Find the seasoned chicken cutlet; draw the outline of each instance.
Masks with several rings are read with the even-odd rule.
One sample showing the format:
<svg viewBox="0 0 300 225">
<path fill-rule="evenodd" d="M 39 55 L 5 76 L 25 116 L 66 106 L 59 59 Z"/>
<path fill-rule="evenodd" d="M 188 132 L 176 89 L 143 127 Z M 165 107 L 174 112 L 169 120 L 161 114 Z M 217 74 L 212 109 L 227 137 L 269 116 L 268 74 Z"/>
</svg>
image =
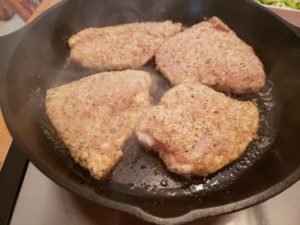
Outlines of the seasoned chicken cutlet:
<svg viewBox="0 0 300 225">
<path fill-rule="evenodd" d="M 258 92 L 265 82 L 265 75 L 262 63 L 255 54 L 252 48 L 244 42 L 217 17 L 214 17 L 206 21 L 199 23 L 174 36 L 164 43 L 155 56 L 157 67 L 168 80 L 174 85 L 183 83 L 198 82 L 208 86 L 215 87 L 220 90 L 224 90 L 239 94 L 249 92 Z"/>
<path fill-rule="evenodd" d="M 74 160 L 87 169 L 94 178 L 101 179 L 109 173 L 123 155 L 122 148 L 126 140 L 134 131 L 136 123 L 142 112 L 150 106 L 150 99 L 149 92 L 151 81 L 150 76 L 147 72 L 130 70 L 119 72 L 104 72 L 86 77 L 74 82 L 54 88 L 48 90 L 46 97 L 46 111 L 59 136 L 60 136 L 68 148 Z"/>
<path fill-rule="evenodd" d="M 199 84 L 182 84 L 174 87 L 165 93 L 162 98 L 160 105 L 150 108 L 147 112 L 138 122 L 136 130 L 136 135 L 141 143 L 159 153 L 160 156 L 169 170 L 186 177 L 197 176 L 206 176 L 211 173 L 215 172 L 239 157 L 245 151 L 248 144 L 255 138 L 259 123 L 259 113 L 257 107 L 252 103 L 248 101 L 239 101 L 226 96 L 225 95 L 198 83 Z"/>
<path fill-rule="evenodd" d="M 87 28 L 72 36 L 69 40 L 69 45 L 71 49 L 70 57 L 72 61 L 76 62 L 85 67 L 93 69 L 106 70 L 118 70 L 139 68 L 151 59 L 159 48 L 167 39 L 181 31 L 181 23 L 173 23 L 169 21 L 164 22 L 151 22 L 135 23 L 99 28 Z"/>
</svg>

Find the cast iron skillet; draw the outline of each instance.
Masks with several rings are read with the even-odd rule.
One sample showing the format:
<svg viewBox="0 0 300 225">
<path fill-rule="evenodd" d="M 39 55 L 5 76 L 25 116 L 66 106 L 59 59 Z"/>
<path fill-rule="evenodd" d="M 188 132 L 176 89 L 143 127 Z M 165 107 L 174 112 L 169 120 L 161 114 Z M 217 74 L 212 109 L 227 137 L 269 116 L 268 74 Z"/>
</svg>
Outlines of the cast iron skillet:
<svg viewBox="0 0 300 225">
<path fill-rule="evenodd" d="M 281 20 L 251 2 L 239 0 L 128 0 L 92 1 L 82 0 L 80 1 L 64 1 L 27 27 L 0 40 L 1 58 L 1 107 L 8 127 L 18 145 L 26 155 L 40 170 L 57 183 L 70 191 L 100 204 L 136 215 L 144 220 L 160 224 L 180 224 L 199 218 L 231 212 L 262 202 L 287 188 L 300 178 L 300 62 L 300 41 L 294 32 Z M 64 146 L 58 138 L 45 113 L 44 102 L 45 93 L 48 88 L 78 79 L 94 72 L 78 68 L 68 61 L 69 50 L 66 42 L 71 35 L 86 27 L 112 25 L 135 21 L 160 21 L 168 19 L 181 22 L 187 27 L 214 15 L 220 17 L 244 40 L 254 48 L 264 65 L 268 81 L 266 85 L 258 95 L 233 96 L 233 97 L 255 101 L 260 109 L 260 128 L 258 138 L 250 144 L 246 152 L 240 159 L 205 179 L 197 178 L 187 180 L 168 172 L 155 154 L 145 151 L 132 137 L 123 148 L 126 153 L 124 158 L 107 179 L 100 181 L 92 180 L 86 171 L 72 161 Z M 154 69 L 154 64 L 152 60 L 143 68 L 153 73 L 160 87 L 159 92 L 155 94 L 156 100 L 170 85 Z"/>
</svg>

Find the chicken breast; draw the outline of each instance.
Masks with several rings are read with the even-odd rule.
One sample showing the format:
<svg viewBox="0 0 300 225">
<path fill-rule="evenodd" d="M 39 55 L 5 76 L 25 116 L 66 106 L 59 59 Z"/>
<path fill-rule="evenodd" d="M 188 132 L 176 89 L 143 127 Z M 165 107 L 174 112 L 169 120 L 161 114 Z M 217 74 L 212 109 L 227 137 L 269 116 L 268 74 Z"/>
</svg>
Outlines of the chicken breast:
<svg viewBox="0 0 300 225">
<path fill-rule="evenodd" d="M 117 163 L 123 154 L 122 149 L 124 143 L 128 138 L 134 132 L 137 120 L 143 111 L 150 106 L 150 100 L 149 91 L 151 82 L 150 75 L 146 72 L 140 71 L 129 70 L 120 72 L 106 72 L 93 75 L 86 77 L 74 82 L 54 88 L 48 90 L 46 97 L 46 111 L 59 136 L 60 136 L 68 148 L 75 161 L 85 168 L 89 170 L 91 175 L 96 179 L 100 179 L 107 175 Z"/>
<path fill-rule="evenodd" d="M 235 33 L 231 30 L 217 17 L 213 17 L 207 21 L 202 22 L 195 25 L 176 35 L 165 42 L 156 54 L 156 63 L 158 68 L 162 73 L 173 85 L 192 82 L 199 82 L 208 86 L 215 87 L 220 90 L 224 90 L 239 94 L 247 92 L 258 92 L 265 82 L 265 75 L 263 66 L 251 47 L 238 38 Z"/>
<path fill-rule="evenodd" d="M 167 39 L 181 31 L 181 23 L 173 23 L 169 21 L 164 22 L 153 22 L 135 23 L 99 28 L 87 28 L 72 36 L 69 40 L 69 45 L 71 49 L 70 57 L 72 61 L 76 62 L 85 67 L 93 69 L 106 70 L 116 70 L 131 69 L 140 67 L 150 60 L 155 54 L 158 49 Z"/>
<path fill-rule="evenodd" d="M 157 152 L 164 162 L 169 170 L 186 177 L 197 176 L 206 176 L 211 173 L 215 172 L 239 157 L 245 151 L 248 144 L 256 137 L 256 133 L 259 125 L 259 113 L 257 107 L 252 103 L 248 101 L 239 101 L 228 97 L 221 93 L 217 92 L 210 88 L 199 84 L 182 84 L 174 87 L 163 95 L 160 105 L 150 108 L 144 116 L 139 121 L 137 125 L 136 132 L 138 139 L 141 143 Z"/>
</svg>

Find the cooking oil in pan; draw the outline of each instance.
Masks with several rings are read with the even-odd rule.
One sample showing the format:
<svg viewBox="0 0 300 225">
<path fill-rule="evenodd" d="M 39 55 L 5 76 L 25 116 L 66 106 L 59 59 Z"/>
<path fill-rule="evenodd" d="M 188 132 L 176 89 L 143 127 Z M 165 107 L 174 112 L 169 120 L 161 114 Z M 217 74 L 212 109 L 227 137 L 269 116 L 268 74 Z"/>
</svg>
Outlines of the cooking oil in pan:
<svg viewBox="0 0 300 225">
<path fill-rule="evenodd" d="M 272 95 L 272 83 L 267 81 L 265 87 L 257 94 L 238 96 L 231 96 L 238 99 L 253 101 L 258 107 L 260 111 L 260 125 L 257 138 L 250 143 L 246 151 L 239 159 L 223 168 L 219 171 L 204 178 L 193 178 L 189 180 L 168 171 L 163 163 L 156 154 L 140 145 L 134 136 L 129 138 L 124 147 L 124 155 L 122 159 L 111 174 L 105 179 L 101 181 L 97 181 L 91 178 L 88 172 L 73 161 L 68 153 L 66 148 L 56 134 L 53 128 L 48 120 L 41 121 L 41 127 L 45 135 L 52 143 L 54 147 L 61 156 L 65 158 L 70 171 L 80 177 L 87 182 L 94 184 L 96 189 L 100 192 L 107 187 L 123 193 L 131 195 L 167 196 L 200 195 L 205 193 L 224 189 L 237 180 L 242 174 L 253 166 L 255 162 L 263 156 L 274 141 L 275 137 L 274 113 L 276 105 Z M 154 105 L 158 104 L 162 95 L 171 87 L 168 81 L 161 76 L 155 69 L 155 64 L 153 60 L 142 69 L 150 72 L 152 79 L 151 93 Z M 62 84 L 84 76 L 84 70 L 78 70 L 68 63 L 63 67 L 52 86 L 57 86 Z M 33 93 L 32 97 L 37 104 L 44 101 L 41 97 L 37 98 Z"/>
<path fill-rule="evenodd" d="M 257 94 L 238 96 L 231 96 L 243 100 L 248 100 L 252 101 L 258 106 L 260 113 L 260 125 L 257 138 L 250 143 L 245 153 L 237 160 L 215 173 L 210 175 L 206 178 L 193 178 L 189 180 L 172 173 L 168 171 L 157 155 L 145 149 L 133 138 L 130 143 L 124 150 L 127 154 L 116 168 L 111 178 L 112 187 L 116 184 L 124 184 L 123 191 L 127 189 L 126 182 L 134 184 L 135 189 L 130 189 L 130 194 L 138 194 L 140 190 L 145 194 L 160 196 L 173 195 L 179 196 L 186 195 L 197 195 L 219 190 L 224 189 L 237 180 L 245 171 L 249 169 L 266 153 L 267 149 L 271 146 L 275 139 L 274 109 L 275 105 L 272 95 L 272 82 L 267 82 L 264 88 Z M 144 170 L 139 169 L 141 165 L 146 165 Z M 142 184 L 147 183 L 149 188 L 144 188 Z M 162 95 L 156 95 L 157 102 Z M 127 171 L 128 165 L 135 165 Z M 149 185 L 157 188 L 150 188 Z M 125 174 L 131 174 L 129 177 Z"/>
</svg>

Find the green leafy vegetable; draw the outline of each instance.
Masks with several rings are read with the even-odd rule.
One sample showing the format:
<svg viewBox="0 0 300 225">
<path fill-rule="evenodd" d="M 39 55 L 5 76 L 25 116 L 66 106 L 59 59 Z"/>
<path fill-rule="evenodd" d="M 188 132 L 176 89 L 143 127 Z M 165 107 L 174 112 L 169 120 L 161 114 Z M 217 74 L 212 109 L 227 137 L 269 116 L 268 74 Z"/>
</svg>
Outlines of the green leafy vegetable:
<svg viewBox="0 0 300 225">
<path fill-rule="evenodd" d="M 283 7 L 289 7 L 295 9 L 300 9 L 300 0 L 254 0 L 261 3 L 274 6 Z"/>
</svg>

